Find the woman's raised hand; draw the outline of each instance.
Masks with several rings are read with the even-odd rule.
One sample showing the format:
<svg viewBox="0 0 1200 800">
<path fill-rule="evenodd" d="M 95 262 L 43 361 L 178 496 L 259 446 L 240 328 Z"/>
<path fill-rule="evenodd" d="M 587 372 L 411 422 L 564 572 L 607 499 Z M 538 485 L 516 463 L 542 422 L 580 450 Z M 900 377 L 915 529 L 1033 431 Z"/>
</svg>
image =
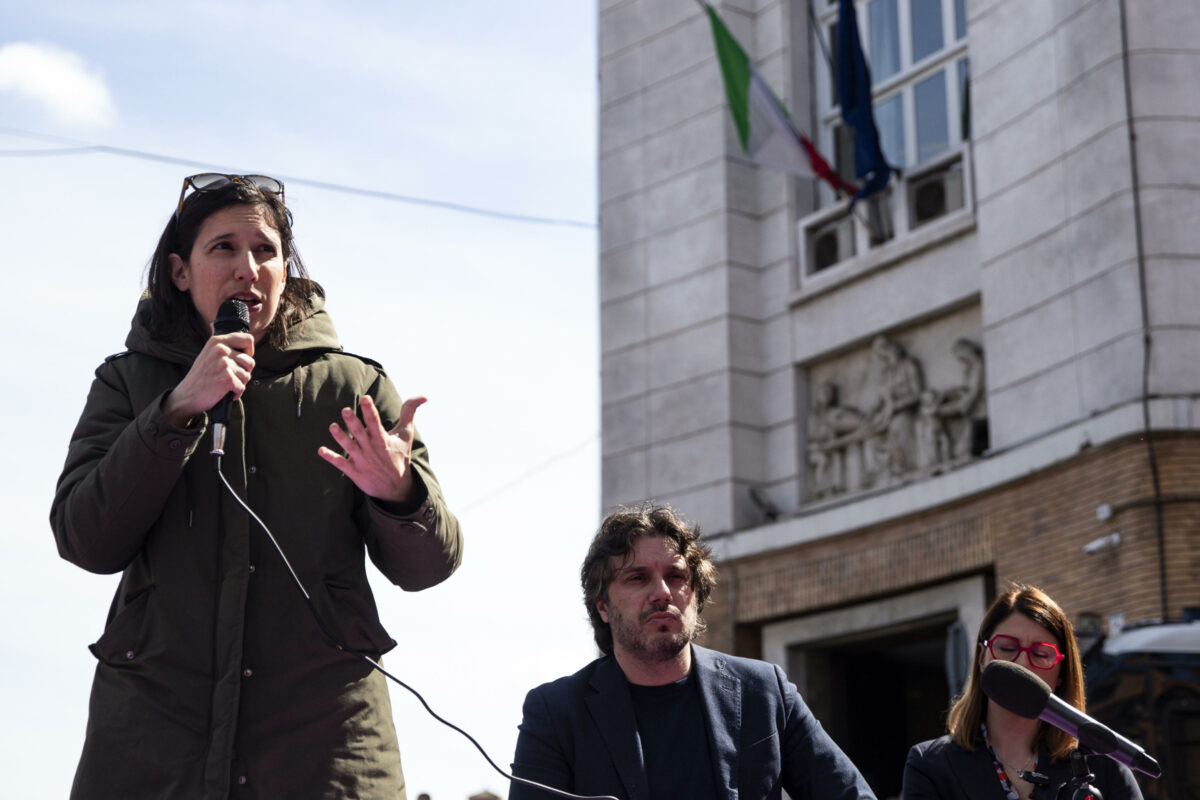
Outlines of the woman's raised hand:
<svg viewBox="0 0 1200 800">
<path fill-rule="evenodd" d="M 363 418 L 361 422 L 351 408 L 343 408 L 342 413 L 344 428 L 336 423 L 331 424 L 330 433 L 346 454 L 342 455 L 324 446 L 319 448 L 318 454 L 348 477 L 367 495 L 383 501 L 401 503 L 409 500 L 413 485 L 410 465 L 412 446 L 415 436 L 414 417 L 417 408 L 426 402 L 426 397 L 412 397 L 403 403 L 398 423 L 390 432 L 385 429 L 371 396 L 363 395 L 361 402 Z"/>
</svg>

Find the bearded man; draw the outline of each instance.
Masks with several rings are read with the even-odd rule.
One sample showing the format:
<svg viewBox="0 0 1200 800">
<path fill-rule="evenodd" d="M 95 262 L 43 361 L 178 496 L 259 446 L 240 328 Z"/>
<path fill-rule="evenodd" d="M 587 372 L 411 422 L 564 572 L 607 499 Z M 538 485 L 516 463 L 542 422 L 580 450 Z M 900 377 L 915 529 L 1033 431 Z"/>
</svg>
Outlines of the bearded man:
<svg viewBox="0 0 1200 800">
<path fill-rule="evenodd" d="M 778 665 L 725 655 L 692 643 L 705 627 L 699 615 L 716 582 L 716 570 L 698 529 L 668 506 L 647 505 L 618 510 L 603 521 L 580 570 L 585 602 L 601 657 L 573 675 L 537 687 L 527 694 L 513 766 L 513 775 L 572 793 L 640 800 L 778 800 L 785 789 L 793 800 L 848 800 L 875 797 L 858 771 L 822 728 Z M 542 800 L 551 794 L 514 780 L 508 800 Z"/>
</svg>

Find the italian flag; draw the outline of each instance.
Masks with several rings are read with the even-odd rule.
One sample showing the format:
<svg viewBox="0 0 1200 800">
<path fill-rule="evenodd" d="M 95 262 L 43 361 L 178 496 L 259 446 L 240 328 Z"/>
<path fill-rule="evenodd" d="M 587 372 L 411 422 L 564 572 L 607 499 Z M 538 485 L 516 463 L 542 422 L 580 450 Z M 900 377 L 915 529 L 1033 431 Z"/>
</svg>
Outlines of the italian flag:
<svg viewBox="0 0 1200 800">
<path fill-rule="evenodd" d="M 837 192 L 855 195 L 858 189 L 839 176 L 821 156 L 808 138 L 795 127 L 787 112 L 758 72 L 747 55 L 710 4 L 703 3 L 712 27 L 714 42 L 732 116 L 744 153 L 755 163 L 803 177 L 823 179 Z"/>
</svg>

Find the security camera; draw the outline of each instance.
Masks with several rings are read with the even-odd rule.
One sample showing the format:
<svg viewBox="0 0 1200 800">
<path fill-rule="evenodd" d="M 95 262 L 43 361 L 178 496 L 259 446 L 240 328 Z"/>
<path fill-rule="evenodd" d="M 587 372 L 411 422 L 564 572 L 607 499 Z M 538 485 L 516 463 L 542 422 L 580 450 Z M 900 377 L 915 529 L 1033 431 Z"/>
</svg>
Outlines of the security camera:
<svg viewBox="0 0 1200 800">
<path fill-rule="evenodd" d="M 1106 550 L 1115 549 L 1121 542 L 1121 536 L 1119 532 L 1113 532 L 1113 533 L 1093 540 L 1082 547 L 1083 552 L 1089 555 L 1094 555 L 1102 552 Z"/>
</svg>

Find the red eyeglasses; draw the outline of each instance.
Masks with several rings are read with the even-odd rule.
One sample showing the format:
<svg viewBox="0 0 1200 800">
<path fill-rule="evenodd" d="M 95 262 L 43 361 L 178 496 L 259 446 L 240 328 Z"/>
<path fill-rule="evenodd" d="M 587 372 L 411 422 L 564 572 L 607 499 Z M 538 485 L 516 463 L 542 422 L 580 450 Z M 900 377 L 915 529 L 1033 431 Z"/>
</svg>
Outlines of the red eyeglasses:
<svg viewBox="0 0 1200 800">
<path fill-rule="evenodd" d="M 1050 670 L 1062 661 L 1064 657 L 1055 644 L 1047 642 L 1035 642 L 1027 647 L 1022 647 L 1018 639 L 1008 635 L 995 635 L 989 640 L 985 640 L 980 644 L 988 648 L 994 659 L 1016 662 L 1022 652 L 1028 653 L 1028 660 L 1031 666 L 1040 670 Z"/>
</svg>

